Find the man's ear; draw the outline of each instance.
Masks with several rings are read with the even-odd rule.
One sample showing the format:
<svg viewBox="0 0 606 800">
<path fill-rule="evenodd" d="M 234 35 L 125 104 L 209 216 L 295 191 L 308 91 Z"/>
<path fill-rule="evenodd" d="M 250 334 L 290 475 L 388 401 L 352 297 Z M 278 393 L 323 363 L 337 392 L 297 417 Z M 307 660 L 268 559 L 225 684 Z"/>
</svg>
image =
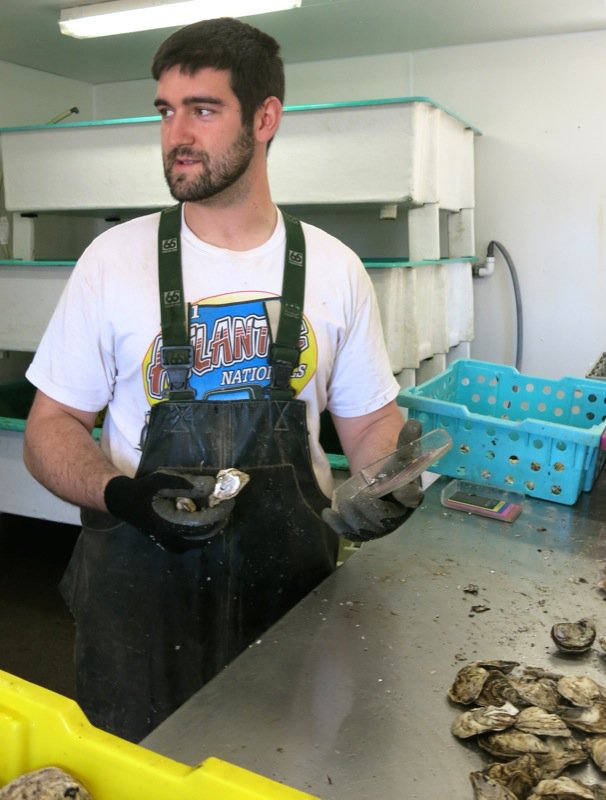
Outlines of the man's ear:
<svg viewBox="0 0 606 800">
<path fill-rule="evenodd" d="M 278 130 L 282 115 L 282 104 L 277 97 L 271 96 L 265 99 L 255 114 L 254 123 L 254 128 L 255 138 L 260 142 L 269 143 Z"/>
</svg>

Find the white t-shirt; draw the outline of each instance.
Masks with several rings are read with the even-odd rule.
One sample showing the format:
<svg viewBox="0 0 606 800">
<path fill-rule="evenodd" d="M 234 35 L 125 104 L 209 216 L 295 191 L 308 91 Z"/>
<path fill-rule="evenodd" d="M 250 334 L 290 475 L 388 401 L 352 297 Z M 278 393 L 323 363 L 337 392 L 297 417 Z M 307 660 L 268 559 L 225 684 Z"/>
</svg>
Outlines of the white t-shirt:
<svg viewBox="0 0 606 800">
<path fill-rule="evenodd" d="M 109 458 L 124 473 L 134 476 L 140 459 L 139 440 L 149 406 L 161 400 L 166 376 L 160 365 L 161 328 L 157 268 L 158 213 L 128 221 L 100 235 L 84 252 L 74 269 L 26 375 L 35 386 L 55 400 L 79 410 L 96 412 L 108 406 L 100 443 Z M 394 400 L 399 388 L 390 368 L 373 287 L 359 258 L 341 242 L 316 227 L 304 224 L 306 247 L 306 276 L 301 361 L 292 383 L 298 398 L 306 402 L 313 465 L 322 490 L 330 496 L 332 481 L 328 461 L 319 443 L 319 415 L 325 408 L 342 417 L 365 415 Z M 190 328 L 195 357 L 191 383 L 198 399 L 235 399 L 255 396 L 255 387 L 269 384 L 267 305 L 278 302 L 281 295 L 285 241 L 282 215 L 269 241 L 249 251 L 230 251 L 201 242 L 182 221 L 182 261 L 184 294 L 192 309 Z"/>
</svg>

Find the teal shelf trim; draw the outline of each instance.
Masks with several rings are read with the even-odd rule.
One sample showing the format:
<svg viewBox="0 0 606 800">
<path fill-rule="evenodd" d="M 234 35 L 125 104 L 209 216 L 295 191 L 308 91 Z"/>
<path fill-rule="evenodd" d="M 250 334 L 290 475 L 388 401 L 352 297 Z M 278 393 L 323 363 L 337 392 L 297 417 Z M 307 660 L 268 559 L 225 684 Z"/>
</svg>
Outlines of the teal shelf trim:
<svg viewBox="0 0 606 800">
<path fill-rule="evenodd" d="M 62 267 L 73 267 L 77 261 L 73 260 L 30 260 L 12 259 L 0 259 L 0 266 L 23 267 L 53 267 L 57 266 Z"/>
<path fill-rule="evenodd" d="M 26 420 L 21 418 L 3 417 L 0 416 L 0 430 L 5 430 L 17 432 L 25 432 Z M 95 440 L 99 440 L 101 436 L 101 428 L 93 428 L 92 436 Z"/>
<path fill-rule="evenodd" d="M 428 260 L 410 261 L 385 258 L 386 259 L 362 259 L 364 266 L 369 269 L 388 268 L 405 268 L 443 264 L 467 262 L 472 263 L 476 261 L 476 257 L 470 256 L 458 258 L 451 258 Z M 17 259 L 0 259 L 0 267 L 4 266 L 17 267 L 33 267 L 37 268 L 46 267 L 72 267 L 76 265 L 76 260 L 34 260 L 30 261 Z"/>
<path fill-rule="evenodd" d="M 4 417 L 0 417 L 0 430 L 6 430 L 19 432 L 23 432 L 25 429 L 25 420 L 17 418 Z"/>
<path fill-rule="evenodd" d="M 156 123 L 160 121 L 160 116 L 155 115 L 153 116 L 109 119 L 71 122 L 59 123 L 50 125 L 46 124 L 38 125 L 28 125 L 0 128 L 0 134 L 5 133 L 15 133 L 29 131 L 35 131 L 63 129 L 70 128 L 79 128 L 100 127 L 118 125 L 146 123 Z"/>
<path fill-rule="evenodd" d="M 362 259 L 364 266 L 369 269 L 388 268 L 405 268 L 443 264 L 467 262 L 472 263 L 476 261 L 476 257 L 470 256 L 458 258 L 451 258 L 428 260 L 410 261 L 385 258 L 386 259 Z M 74 267 L 77 261 L 59 260 L 35 260 L 29 261 L 17 259 L 0 259 L 0 267 L 4 266 L 17 267 L 33 267 L 37 268 L 46 267 Z"/>
<path fill-rule="evenodd" d="M 412 267 L 459 263 L 463 262 L 474 263 L 477 259 L 473 256 L 465 256 L 467 257 L 412 261 L 392 259 L 362 259 L 365 268 L 369 269 L 386 268 L 408 268 Z"/>
<path fill-rule="evenodd" d="M 400 97 L 338 102 L 301 105 L 284 106 L 284 113 L 350 108 L 354 108 L 409 104 L 418 102 L 428 104 L 442 111 L 458 121 L 467 129 L 471 130 L 477 135 L 481 135 L 481 131 L 456 114 L 440 104 L 425 96 L 413 96 L 409 97 Z M 70 128 L 79 128 L 159 122 L 162 117 L 156 115 L 151 116 L 85 121 L 76 121 L 53 124 L 29 125 L 0 128 L 0 134 L 28 131 Z"/>
<path fill-rule="evenodd" d="M 349 463 L 347 457 L 343 455 L 337 454 L 327 454 L 327 456 L 331 469 L 336 470 L 341 470 L 345 471 L 349 470 Z"/>
</svg>

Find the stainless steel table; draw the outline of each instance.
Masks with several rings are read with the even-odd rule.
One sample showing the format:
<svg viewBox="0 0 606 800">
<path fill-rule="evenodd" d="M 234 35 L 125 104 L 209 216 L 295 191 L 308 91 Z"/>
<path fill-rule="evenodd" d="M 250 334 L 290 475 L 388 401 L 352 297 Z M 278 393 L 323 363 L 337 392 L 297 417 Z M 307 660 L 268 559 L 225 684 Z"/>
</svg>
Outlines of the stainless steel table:
<svg viewBox="0 0 606 800">
<path fill-rule="evenodd" d="M 213 755 L 327 800 L 415 800 L 466 800 L 473 796 L 468 774 L 485 763 L 478 750 L 453 739 L 449 728 L 458 711 L 447 698 L 447 691 L 460 667 L 475 659 L 510 659 L 571 674 L 586 674 L 606 684 L 606 662 L 597 645 L 587 655 L 559 655 L 549 635 L 555 621 L 594 617 L 600 634 L 606 635 L 604 595 L 598 588 L 606 557 L 606 472 L 590 494 L 583 495 L 574 508 L 525 498 L 523 513 L 512 525 L 444 508 L 439 503 L 440 489 L 449 481 L 441 477 L 428 491 L 423 506 L 394 534 L 363 546 L 332 576 L 141 743 L 145 746 L 191 765 Z M 596 780 L 589 766 L 579 774 Z M 466 591 L 471 583 L 479 587 L 476 596 Z"/>
</svg>

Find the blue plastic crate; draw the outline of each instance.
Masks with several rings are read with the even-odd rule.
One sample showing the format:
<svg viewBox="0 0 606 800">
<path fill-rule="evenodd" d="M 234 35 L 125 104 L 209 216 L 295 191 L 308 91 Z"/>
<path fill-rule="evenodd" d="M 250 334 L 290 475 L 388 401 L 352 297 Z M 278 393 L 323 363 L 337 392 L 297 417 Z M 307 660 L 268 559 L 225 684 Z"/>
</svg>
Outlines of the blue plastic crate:
<svg viewBox="0 0 606 800">
<path fill-rule="evenodd" d="M 453 440 L 453 448 L 431 468 L 437 473 L 514 491 L 568 505 L 574 504 L 582 491 L 589 491 L 603 464 L 606 421 L 606 382 L 596 380 L 570 377 L 554 380 L 524 375 L 513 367 L 474 360 L 458 360 L 442 373 L 418 386 L 401 390 L 397 404 L 408 408 L 409 417 L 419 419 L 425 432 L 438 427 L 445 428 Z"/>
</svg>

